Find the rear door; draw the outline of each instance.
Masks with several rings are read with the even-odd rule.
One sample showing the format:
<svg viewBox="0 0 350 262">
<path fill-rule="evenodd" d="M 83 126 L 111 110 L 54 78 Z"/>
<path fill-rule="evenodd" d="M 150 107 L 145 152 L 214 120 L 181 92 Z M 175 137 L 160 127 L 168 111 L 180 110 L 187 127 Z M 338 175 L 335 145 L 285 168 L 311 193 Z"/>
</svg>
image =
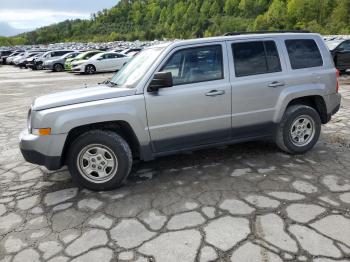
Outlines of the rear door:
<svg viewBox="0 0 350 262">
<path fill-rule="evenodd" d="M 157 92 L 147 92 L 147 87 L 145 90 L 145 97 L 149 130 L 154 152 L 166 152 L 199 146 L 222 141 L 226 141 L 230 138 L 231 116 L 231 88 L 228 73 L 228 67 L 226 46 L 224 42 L 217 42 L 192 46 L 179 47 L 173 50 L 159 67 L 158 71 L 172 73 L 174 85 L 169 88 L 165 88 L 161 89 Z"/>
<path fill-rule="evenodd" d="M 109 71 L 114 71 L 118 70 L 122 67 L 123 63 L 122 59 L 119 58 L 119 54 L 110 53 L 109 55 L 110 59 L 109 67 Z"/>
<path fill-rule="evenodd" d="M 230 76 L 232 88 L 232 136 L 234 139 L 260 137 L 271 134 L 273 125 L 273 118 L 277 101 L 281 92 L 286 85 L 285 72 L 285 62 L 282 58 L 281 51 L 281 43 L 274 39 L 251 39 L 245 40 L 228 41 L 227 43 L 230 60 Z"/>
<path fill-rule="evenodd" d="M 108 71 L 110 67 L 111 60 L 109 56 L 109 54 L 103 54 L 98 58 L 94 60 L 94 64 L 98 72 L 99 71 Z"/>
</svg>

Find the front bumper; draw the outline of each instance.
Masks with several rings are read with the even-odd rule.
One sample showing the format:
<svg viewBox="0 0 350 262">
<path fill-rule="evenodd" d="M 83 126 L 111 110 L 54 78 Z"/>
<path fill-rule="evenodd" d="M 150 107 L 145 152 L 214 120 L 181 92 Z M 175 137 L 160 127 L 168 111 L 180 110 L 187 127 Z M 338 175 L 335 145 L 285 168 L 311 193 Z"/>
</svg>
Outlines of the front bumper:
<svg viewBox="0 0 350 262">
<path fill-rule="evenodd" d="M 81 66 L 75 66 L 77 67 L 72 67 L 71 71 L 76 72 L 84 72 L 84 68 Z"/>
<path fill-rule="evenodd" d="M 35 64 L 33 62 L 29 62 L 28 64 L 27 62 L 27 67 L 33 69 L 35 68 Z"/>
<path fill-rule="evenodd" d="M 50 170 L 56 170 L 60 169 L 63 165 L 62 157 L 61 157 L 66 138 L 66 134 L 53 135 L 45 136 L 37 136 L 29 133 L 27 129 L 21 133 L 19 138 L 20 140 L 19 146 L 22 154 L 25 160 L 31 163 L 41 165 L 45 167 Z"/>
<path fill-rule="evenodd" d="M 61 161 L 61 157 L 49 156 L 44 155 L 39 152 L 32 150 L 27 150 L 20 148 L 22 154 L 25 160 L 30 163 L 39 165 L 44 166 L 49 170 L 57 170 L 61 168 L 62 166 Z"/>
</svg>

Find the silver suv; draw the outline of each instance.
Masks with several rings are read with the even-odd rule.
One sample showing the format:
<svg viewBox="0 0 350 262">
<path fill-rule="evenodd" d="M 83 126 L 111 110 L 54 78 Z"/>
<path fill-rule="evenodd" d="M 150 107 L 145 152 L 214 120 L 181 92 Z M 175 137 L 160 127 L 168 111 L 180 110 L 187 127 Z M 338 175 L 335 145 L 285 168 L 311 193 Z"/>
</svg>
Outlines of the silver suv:
<svg viewBox="0 0 350 262">
<path fill-rule="evenodd" d="M 151 160 L 157 157 L 200 148 L 260 139 L 272 138 L 282 150 L 291 154 L 301 154 L 311 149 L 318 140 L 322 124 L 326 124 L 339 109 L 341 97 L 338 93 L 338 80 L 332 57 L 320 35 L 308 33 L 267 33 L 263 34 L 245 34 L 180 41 L 147 48 L 142 51 L 110 80 L 99 86 L 48 95 L 36 99 L 28 113 L 28 128 L 20 135 L 20 148 L 25 159 L 30 162 L 46 166 L 49 170 L 55 170 L 67 165 L 74 181 L 93 190 L 105 190 L 119 187 L 129 174 L 134 159 Z"/>
</svg>

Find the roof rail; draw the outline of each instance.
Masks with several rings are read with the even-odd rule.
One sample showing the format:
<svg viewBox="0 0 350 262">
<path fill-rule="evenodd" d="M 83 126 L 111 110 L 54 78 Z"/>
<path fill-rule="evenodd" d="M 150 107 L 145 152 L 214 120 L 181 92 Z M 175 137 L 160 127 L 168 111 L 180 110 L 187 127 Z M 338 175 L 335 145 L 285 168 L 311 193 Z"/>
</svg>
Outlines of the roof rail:
<svg viewBox="0 0 350 262">
<path fill-rule="evenodd" d="M 261 31 L 241 32 L 228 32 L 223 35 L 226 36 L 233 36 L 237 35 L 254 34 L 261 34 L 278 33 L 310 33 L 310 31 L 304 30 L 279 30 L 275 31 Z"/>
</svg>

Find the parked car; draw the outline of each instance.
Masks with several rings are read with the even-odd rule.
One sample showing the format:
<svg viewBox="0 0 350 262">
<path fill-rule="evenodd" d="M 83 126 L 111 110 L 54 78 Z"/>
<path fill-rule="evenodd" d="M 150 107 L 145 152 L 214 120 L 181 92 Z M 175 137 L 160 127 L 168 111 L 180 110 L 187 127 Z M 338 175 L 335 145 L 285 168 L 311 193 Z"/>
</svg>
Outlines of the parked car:
<svg viewBox="0 0 350 262">
<path fill-rule="evenodd" d="M 21 52 L 16 51 L 14 52 L 7 57 L 5 61 L 6 62 L 4 63 L 9 65 L 11 60 Z"/>
<path fill-rule="evenodd" d="M 0 63 L 5 64 L 6 64 L 6 61 L 7 57 L 13 53 L 13 51 L 9 50 L 2 50 L 4 51 L 0 51 Z"/>
<path fill-rule="evenodd" d="M 75 51 L 66 54 L 60 57 L 58 57 L 44 61 L 43 65 L 43 69 L 55 71 L 53 72 L 59 72 L 64 71 L 64 65 L 66 60 L 69 59 L 73 59 L 80 54 L 82 53 L 80 52 Z"/>
<path fill-rule="evenodd" d="M 103 190 L 115 188 L 122 185 L 131 170 L 133 159 L 151 160 L 164 155 L 207 147 L 260 139 L 273 139 L 281 150 L 291 154 L 302 154 L 313 148 L 319 137 L 322 124 L 329 122 L 332 116 L 339 110 L 341 97 L 338 91 L 338 74 L 328 50 L 320 35 L 308 33 L 268 33 L 252 35 L 248 34 L 179 41 L 144 49 L 110 80 L 99 86 L 46 95 L 35 100 L 28 114 L 28 127 L 20 136 L 20 146 L 23 156 L 27 161 L 45 166 L 53 171 L 67 165 L 74 181 L 93 190 Z"/>
<path fill-rule="evenodd" d="M 33 70 L 41 70 L 42 68 L 42 63 L 40 62 L 37 63 L 37 61 L 47 59 L 49 58 L 50 54 L 51 51 L 48 51 L 41 54 L 32 59 L 29 59 L 27 62 L 27 68 L 31 68 Z"/>
<path fill-rule="evenodd" d="M 122 54 L 129 56 L 134 56 L 143 49 L 141 48 L 131 48 L 127 49 L 123 51 L 119 52 Z"/>
<path fill-rule="evenodd" d="M 40 56 L 43 52 L 39 51 L 34 51 L 36 52 L 29 52 L 20 59 L 18 59 L 15 63 L 15 65 L 21 68 L 27 68 L 27 65 L 30 60 L 31 62 L 31 58 L 32 58 Z"/>
<path fill-rule="evenodd" d="M 32 62 L 36 59 L 37 59 L 43 55 L 43 52 L 41 52 L 31 57 L 26 59 L 26 63 L 25 66 L 26 68 L 30 68 L 30 66 L 35 62 Z"/>
<path fill-rule="evenodd" d="M 330 50 L 333 57 L 336 68 L 340 70 L 341 73 L 345 73 L 347 69 L 350 69 L 350 39 L 346 40 L 327 41 L 326 43 Z"/>
<path fill-rule="evenodd" d="M 92 74 L 98 72 L 108 72 L 120 70 L 131 58 L 125 55 L 112 52 L 106 52 L 104 53 L 100 53 L 95 55 L 87 60 L 81 60 L 72 62 L 72 71 L 80 73 Z"/>
<path fill-rule="evenodd" d="M 29 52 L 26 52 L 18 54 L 12 61 L 12 64 L 17 66 L 21 60 L 26 58 L 27 57 L 32 53 Z"/>
<path fill-rule="evenodd" d="M 24 50 L 23 52 L 20 52 L 13 56 L 11 56 L 7 59 L 6 63 L 10 65 L 13 65 L 15 61 L 15 60 L 19 59 L 25 55 L 25 54 Z"/>
<path fill-rule="evenodd" d="M 32 65 L 31 66 L 32 69 L 35 70 L 42 70 L 43 68 L 43 63 L 47 60 L 60 57 L 65 54 L 73 52 L 73 50 L 56 50 L 54 51 L 49 51 L 45 53 L 40 57 L 34 60 Z"/>
<path fill-rule="evenodd" d="M 93 56 L 97 54 L 101 53 L 103 52 L 98 50 L 95 50 L 91 51 L 87 51 L 80 54 L 74 58 L 70 59 L 67 59 L 64 66 L 66 71 L 71 71 L 72 69 L 72 63 L 75 62 L 80 61 L 80 63 L 89 59 Z"/>
</svg>

